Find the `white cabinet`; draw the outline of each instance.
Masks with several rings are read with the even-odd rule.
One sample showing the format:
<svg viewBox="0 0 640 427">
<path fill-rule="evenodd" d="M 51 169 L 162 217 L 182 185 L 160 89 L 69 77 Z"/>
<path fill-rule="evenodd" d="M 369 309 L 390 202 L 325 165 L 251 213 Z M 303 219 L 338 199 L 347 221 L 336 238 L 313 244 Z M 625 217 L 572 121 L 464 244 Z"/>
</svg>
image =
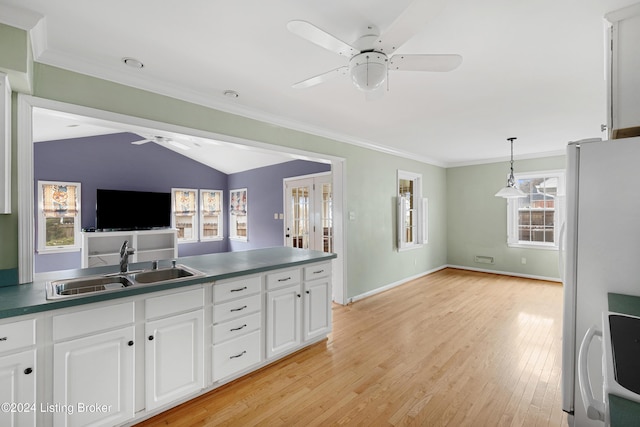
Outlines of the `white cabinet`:
<svg viewBox="0 0 640 427">
<path fill-rule="evenodd" d="M 640 3 L 635 4 L 607 14 L 605 18 L 611 25 L 609 31 L 609 40 L 607 76 L 608 106 L 608 126 L 611 139 L 635 136 L 640 136 L 640 72 L 640 49 L 638 49 L 638 40 L 640 40 Z"/>
<path fill-rule="evenodd" d="M 50 407 L 45 411 L 53 413 L 53 426 L 112 426 L 133 418 L 134 414 L 134 392 L 135 328 L 133 324 L 133 303 L 121 304 L 54 316 L 53 321 L 53 399 Z"/>
<path fill-rule="evenodd" d="M 302 312 L 302 289 L 300 281 L 300 270 L 285 270 L 267 275 L 266 312 L 266 358 L 271 358 L 299 347 L 301 342 Z"/>
<path fill-rule="evenodd" d="M 332 327 L 331 304 L 332 299 L 331 296 L 332 289 L 331 284 L 331 263 L 321 263 L 312 265 L 304 268 L 303 273 L 304 283 L 303 288 L 304 292 L 303 297 L 303 340 L 307 341 L 324 336 L 331 331 Z"/>
<path fill-rule="evenodd" d="M 145 301 L 146 318 L 162 317 L 156 320 L 147 320 L 145 327 L 146 344 L 145 365 L 145 384 L 146 410 L 150 411 L 204 389 L 204 313 L 203 309 L 204 292 L 201 288 L 192 290 L 150 298 Z"/>
<path fill-rule="evenodd" d="M 36 361 L 35 338 L 35 320 L 27 320 L 3 325 L 0 325 L 0 403 L 11 405 L 0 412 L 0 425 L 15 427 L 36 425 L 36 413 L 38 409 L 36 402 L 36 378 L 35 365 Z"/>
<path fill-rule="evenodd" d="M 83 232 L 82 261 L 82 268 L 119 264 L 120 256 L 119 252 L 124 240 L 128 241 L 128 247 L 134 248 L 134 252 L 129 258 L 129 262 L 141 262 L 176 258 L 178 254 L 177 249 L 177 235 L 175 229 L 164 229 L 160 230 L 123 231 L 111 232 Z"/>
<path fill-rule="evenodd" d="M 212 339 L 213 343 L 212 354 L 213 381 L 219 381 L 237 374 L 259 364 L 262 360 L 262 334 L 261 330 L 262 322 L 262 278 L 260 274 L 216 283 L 213 287 L 213 334 Z"/>
<path fill-rule="evenodd" d="M 7 74 L 0 72 L 0 214 L 11 214 L 11 90 Z"/>
</svg>

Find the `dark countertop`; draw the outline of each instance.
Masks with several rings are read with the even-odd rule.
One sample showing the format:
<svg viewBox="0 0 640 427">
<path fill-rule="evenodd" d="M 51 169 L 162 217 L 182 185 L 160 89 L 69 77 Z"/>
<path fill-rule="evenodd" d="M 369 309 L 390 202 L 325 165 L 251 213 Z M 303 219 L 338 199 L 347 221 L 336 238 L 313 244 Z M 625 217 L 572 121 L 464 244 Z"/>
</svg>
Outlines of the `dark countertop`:
<svg viewBox="0 0 640 427">
<path fill-rule="evenodd" d="M 46 274 L 31 283 L 12 286 L 0 287 L 0 319 L 5 318 L 120 298 L 225 279 L 289 267 L 330 260 L 337 257 L 337 254 L 286 247 L 275 247 L 238 252 L 230 252 L 178 258 L 176 263 L 201 271 L 204 276 L 172 283 L 136 285 L 111 292 L 98 293 L 83 297 L 53 300 L 46 300 L 45 285 L 47 281 L 100 274 L 114 273 L 118 271 L 118 266 L 59 271 Z M 130 263 L 130 270 L 150 268 L 151 262 Z M 170 265 L 170 261 L 161 261 L 161 267 Z"/>
<path fill-rule="evenodd" d="M 633 316 L 640 317 L 640 297 L 636 296 L 627 295 L 614 293 L 608 293 L 608 303 L 609 311 Z"/>
</svg>

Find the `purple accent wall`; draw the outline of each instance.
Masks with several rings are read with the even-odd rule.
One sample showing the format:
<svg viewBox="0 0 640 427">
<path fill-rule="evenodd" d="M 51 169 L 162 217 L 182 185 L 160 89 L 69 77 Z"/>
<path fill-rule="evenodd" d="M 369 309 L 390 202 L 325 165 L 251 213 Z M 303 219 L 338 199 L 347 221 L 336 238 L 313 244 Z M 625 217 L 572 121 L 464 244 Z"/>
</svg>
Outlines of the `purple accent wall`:
<svg viewBox="0 0 640 427">
<path fill-rule="evenodd" d="M 153 143 L 134 145 L 130 143 L 141 138 L 129 132 L 92 137 L 43 142 L 34 144 L 34 186 L 40 180 L 80 182 L 82 186 L 82 216 L 81 223 L 83 228 L 95 226 L 96 188 L 144 191 L 170 192 L 172 188 L 219 189 L 224 191 L 225 221 L 225 239 L 221 241 L 178 244 L 179 256 L 184 256 L 276 246 L 281 246 L 283 242 L 283 220 L 273 220 L 274 213 L 283 211 L 282 178 L 330 171 L 330 165 L 298 160 L 239 173 L 228 175 Z M 228 200 L 230 188 L 248 188 L 249 224 L 249 242 L 228 242 Z M 81 263 L 80 252 L 35 255 L 35 272 L 80 268 Z M 37 188 L 35 188 L 35 202 L 37 207 Z"/>
<path fill-rule="evenodd" d="M 331 165 L 300 160 L 289 162 L 265 167 L 229 175 L 228 184 L 229 190 L 247 188 L 248 230 L 248 241 L 244 242 L 232 240 L 229 241 L 230 250 L 235 251 L 271 247 L 283 245 L 284 235 L 284 224 L 282 219 L 274 219 L 274 213 L 283 213 L 284 206 L 283 197 L 283 179 L 298 176 L 331 171 Z"/>
</svg>

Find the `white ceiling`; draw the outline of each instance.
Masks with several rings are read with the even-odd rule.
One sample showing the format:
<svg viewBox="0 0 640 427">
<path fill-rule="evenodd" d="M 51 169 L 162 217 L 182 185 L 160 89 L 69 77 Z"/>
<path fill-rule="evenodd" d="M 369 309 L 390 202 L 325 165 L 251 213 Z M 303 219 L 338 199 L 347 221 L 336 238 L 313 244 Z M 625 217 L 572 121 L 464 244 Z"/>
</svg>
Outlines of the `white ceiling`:
<svg viewBox="0 0 640 427">
<path fill-rule="evenodd" d="M 347 59 L 291 34 L 286 28 L 288 20 L 303 19 L 352 44 L 367 25 L 375 24 L 383 34 L 412 1 L 408 0 L 326 0 L 322 1 L 272 0 L 161 2 L 153 0 L 114 0 L 107 2 L 79 0 L 0 0 L 2 22 L 28 28 L 38 17 L 41 36 L 33 50 L 37 61 L 195 102 L 215 108 L 360 145 L 373 146 L 445 166 L 508 158 L 508 137 L 519 137 L 514 148 L 517 157 L 561 153 L 569 140 L 603 136 L 599 126 L 605 122 L 606 95 L 604 77 L 604 14 L 636 2 L 638 0 L 430 0 L 443 3 L 439 13 L 427 16 L 420 28 L 396 53 L 456 53 L 464 57 L 461 67 L 449 73 L 390 72 L 389 89 L 381 99 L 369 101 L 352 84 L 346 76 L 306 89 L 292 89 L 291 84 L 347 64 Z M 123 65 L 122 57 L 133 57 L 145 63 L 141 70 Z M 223 95 L 227 88 L 241 94 L 234 100 Z"/>
</svg>

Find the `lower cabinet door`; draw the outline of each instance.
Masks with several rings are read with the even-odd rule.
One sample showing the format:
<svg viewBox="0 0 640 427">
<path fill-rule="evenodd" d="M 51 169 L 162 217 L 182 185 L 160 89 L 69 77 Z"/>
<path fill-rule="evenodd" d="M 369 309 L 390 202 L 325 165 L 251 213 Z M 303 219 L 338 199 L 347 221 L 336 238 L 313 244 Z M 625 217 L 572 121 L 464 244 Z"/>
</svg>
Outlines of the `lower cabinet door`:
<svg viewBox="0 0 640 427">
<path fill-rule="evenodd" d="M 40 411 L 40 407 L 36 403 L 36 390 L 35 386 L 36 382 L 35 363 L 35 349 L 18 353 L 0 357 L 0 403 L 9 406 L 0 411 L 0 426 L 14 427 L 31 426 L 36 426 L 36 412 Z"/>
<path fill-rule="evenodd" d="M 42 410 L 53 413 L 54 426 L 113 426 L 134 417 L 134 327 L 131 326 L 112 331 L 54 344 L 53 402 L 45 406 Z"/>
<path fill-rule="evenodd" d="M 152 410 L 186 396 L 199 391 L 204 388 L 204 310 L 195 311 L 159 320 L 148 322 L 145 327 L 146 334 L 145 379 L 146 411 Z"/>
<path fill-rule="evenodd" d="M 255 331 L 247 334 L 213 346 L 213 379 L 216 381 L 230 376 L 236 373 L 240 372 L 261 361 L 261 338 L 260 340 L 261 333 L 259 329 Z"/>
<path fill-rule="evenodd" d="M 331 284 L 328 278 L 318 280 L 305 283 L 304 288 L 304 330 L 303 332 L 305 341 L 321 336 L 326 335 L 331 329 Z"/>
<path fill-rule="evenodd" d="M 268 359 L 299 346 L 301 342 L 301 328 L 302 324 L 301 311 L 301 284 L 267 292 L 266 323 L 266 353 Z"/>
</svg>

